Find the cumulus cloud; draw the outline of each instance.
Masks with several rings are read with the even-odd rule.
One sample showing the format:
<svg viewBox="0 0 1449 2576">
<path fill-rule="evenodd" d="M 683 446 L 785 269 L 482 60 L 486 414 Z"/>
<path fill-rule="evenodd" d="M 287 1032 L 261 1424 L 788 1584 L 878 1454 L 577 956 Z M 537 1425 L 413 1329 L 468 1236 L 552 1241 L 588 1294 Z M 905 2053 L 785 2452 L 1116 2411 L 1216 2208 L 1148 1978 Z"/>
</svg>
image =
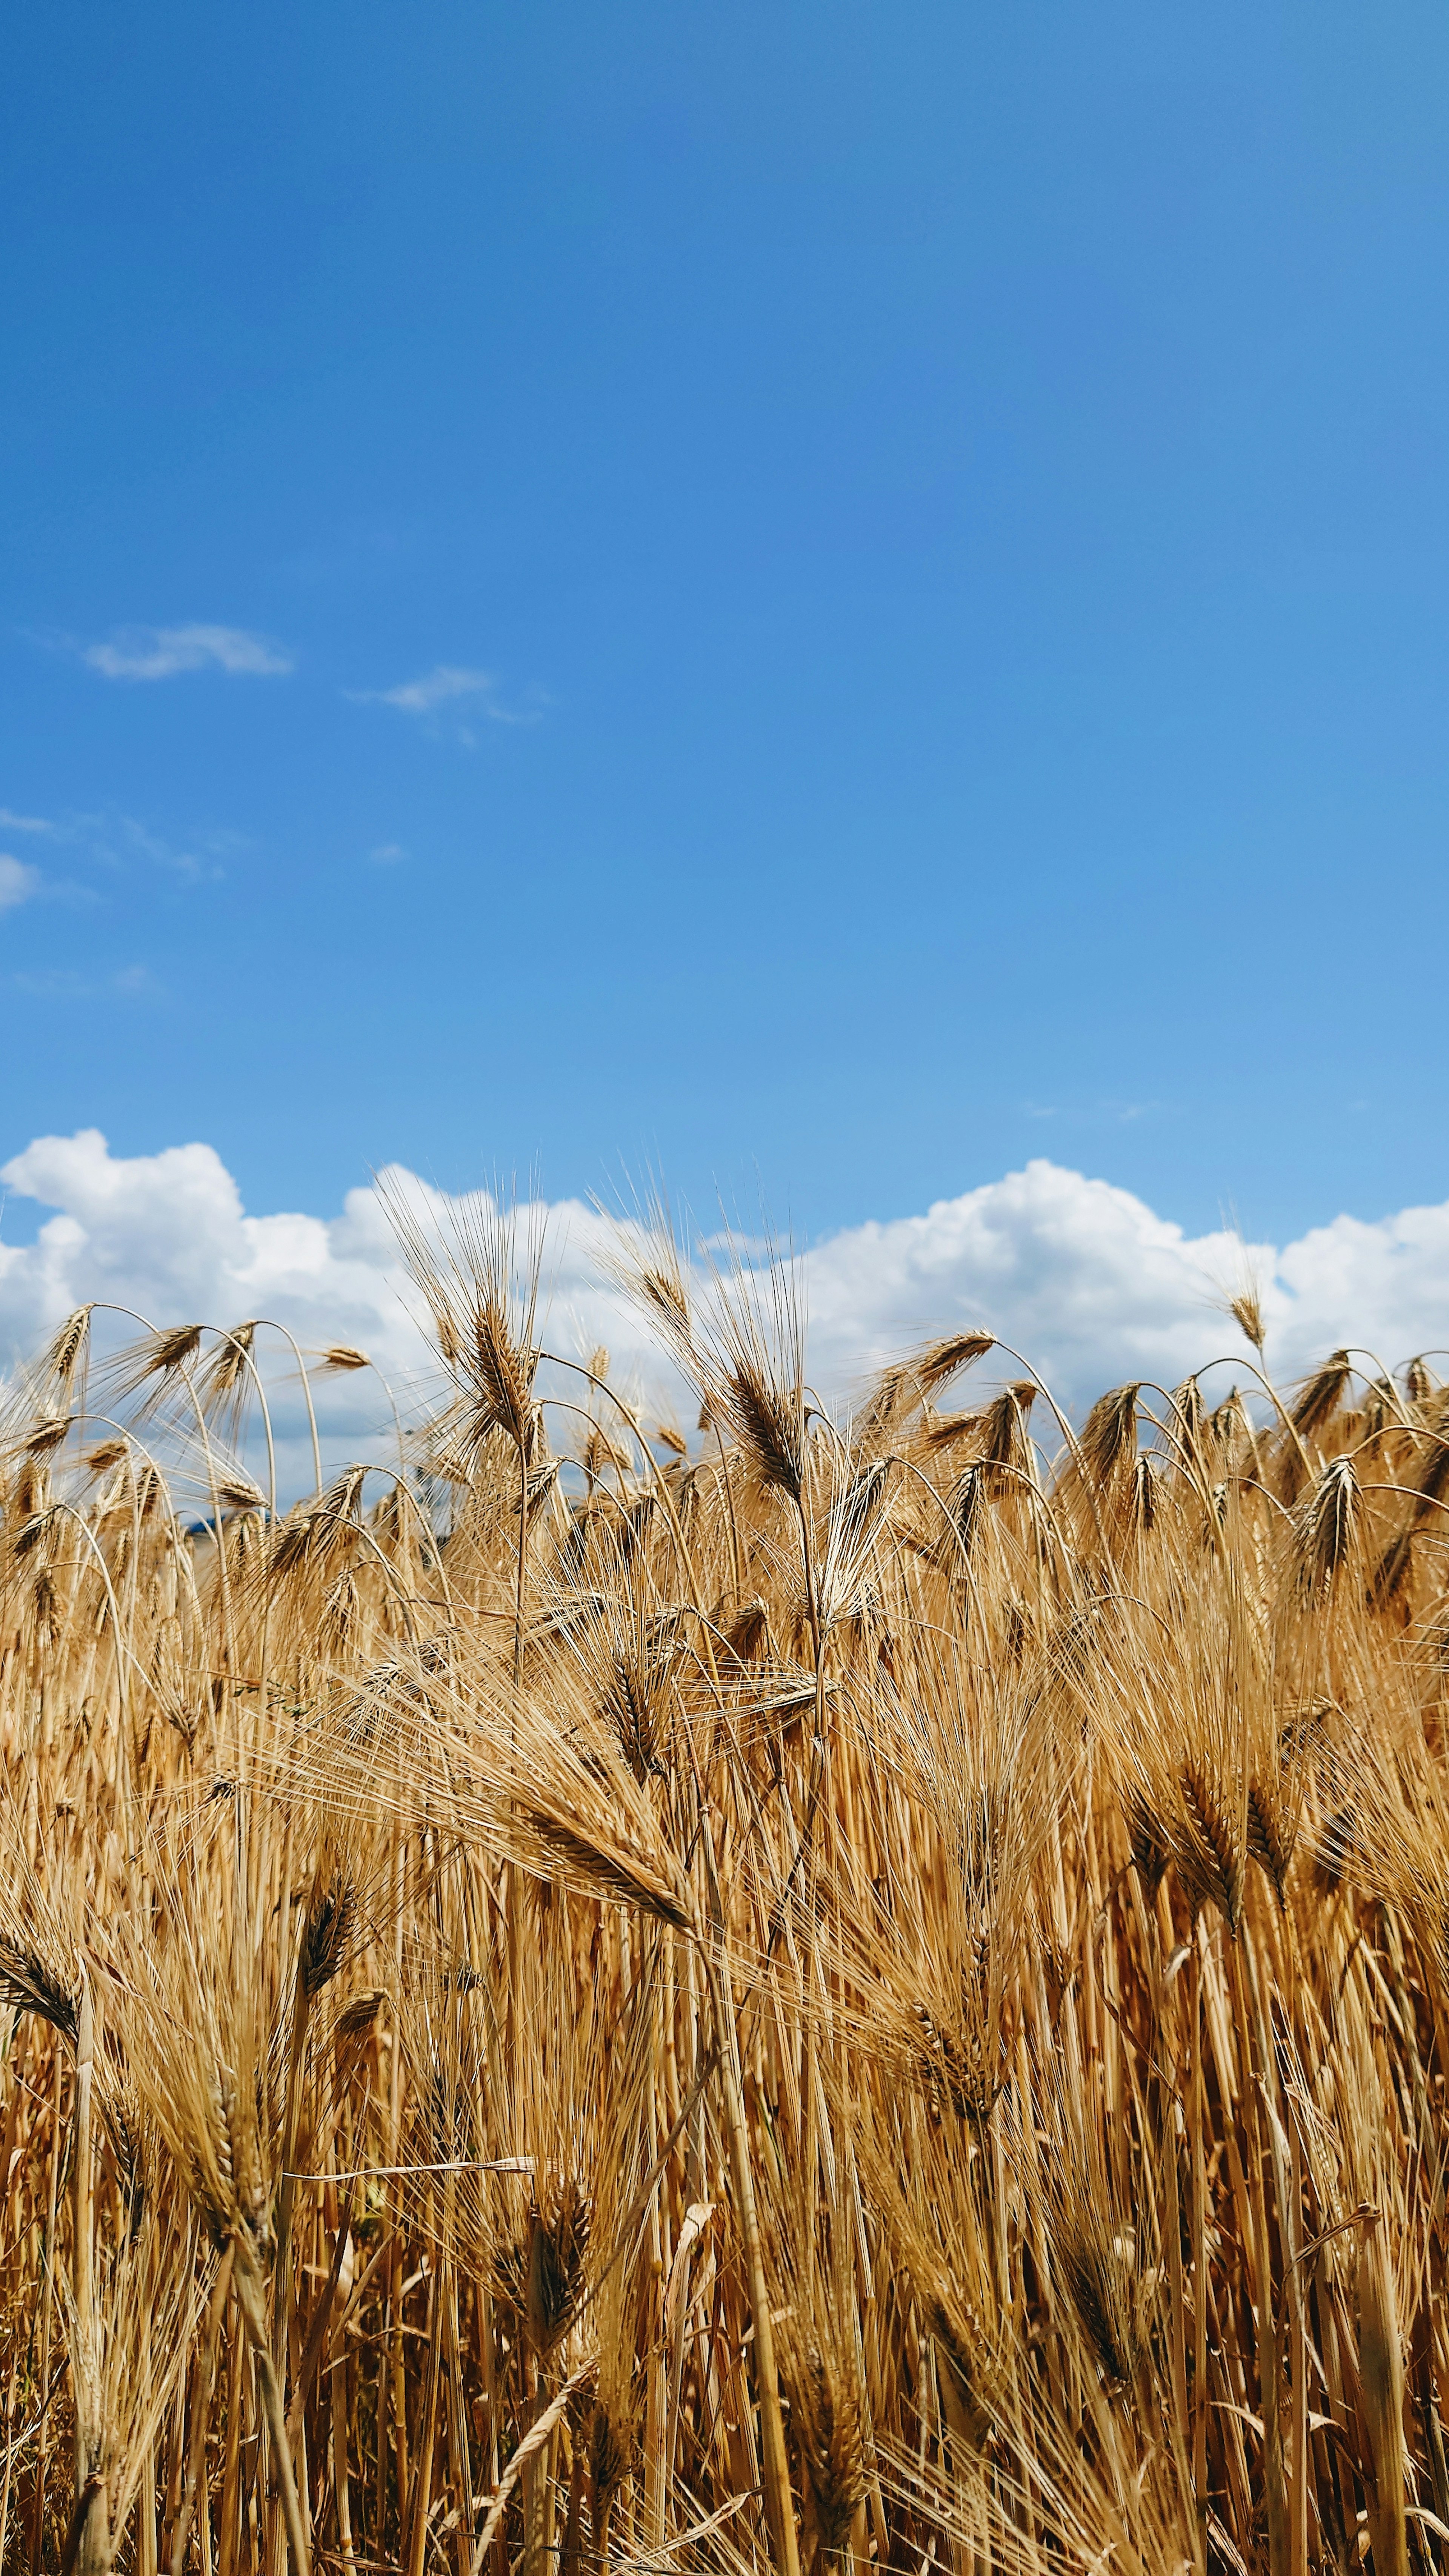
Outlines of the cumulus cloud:
<svg viewBox="0 0 1449 2576">
<path fill-rule="evenodd" d="M 831 1398 L 846 1399 L 865 1373 L 924 1335 L 982 1322 L 1016 1348 L 1078 1415 L 1101 1389 L 1129 1378 L 1173 1382 L 1225 1352 L 1249 1356 L 1236 1331 L 1216 1309 L 1251 1262 L 1261 1285 L 1274 1373 L 1287 1380 L 1340 1341 L 1367 1348 L 1391 1364 L 1449 1341 L 1449 1205 L 1413 1208 L 1371 1223 L 1344 1215 L 1284 1246 L 1244 1246 L 1225 1232 L 1192 1238 L 1127 1191 L 1038 1159 L 1022 1170 L 905 1219 L 843 1229 L 801 1256 L 813 1379 Z M 377 1188 L 350 1191 L 339 1215 L 248 1214 L 220 1156 L 199 1142 L 136 1158 L 113 1155 L 98 1130 L 35 1140 L 0 1171 L 8 1191 L 50 1210 L 31 1245 L 0 1247 L 0 1349 L 13 1361 L 82 1300 L 111 1299 L 158 1323 L 268 1316 L 314 1351 L 342 1342 L 368 1350 L 406 1400 L 426 1384 L 429 1358 Z M 549 1208 L 545 1268 L 552 1346 L 567 1353 L 607 1343 L 620 1372 L 658 1401 L 669 1398 L 663 1370 L 639 1324 L 599 1273 L 611 1229 L 579 1201 Z M 350 1378 L 324 1390 L 325 1427 L 335 1455 L 385 1422 L 375 1381 Z M 383 1177 L 423 1215 L 445 1221 L 456 1203 L 397 1169 Z M 296 1419 L 286 1426 L 299 1470 Z"/>
<path fill-rule="evenodd" d="M 16 907 L 37 891 L 40 884 L 39 871 L 9 854 L 0 854 L 0 912 Z"/>
<path fill-rule="evenodd" d="M 155 681 L 211 667 L 232 675 L 279 676 L 293 671 L 293 658 L 268 641 L 250 631 L 214 624 L 194 623 L 172 627 L 133 626 L 119 630 L 109 639 L 84 649 L 83 658 L 91 668 L 112 680 Z"/>
<path fill-rule="evenodd" d="M 50 1210 L 30 1245 L 0 1244 L 0 1359 L 10 1366 L 36 1348 L 57 1321 L 81 1302 L 97 1300 L 132 1310 L 151 1324 L 203 1320 L 223 1324 L 260 1316 L 284 1326 L 312 1353 L 340 1343 L 365 1349 L 406 1400 L 428 1376 L 429 1358 L 378 1189 L 353 1189 L 338 1216 L 245 1213 L 236 1183 L 212 1146 L 194 1143 L 134 1157 L 113 1156 L 102 1133 L 36 1139 L 0 1169 L 6 1192 Z M 589 1209 L 567 1202 L 553 1211 L 552 1306 L 568 1349 L 583 1334 L 599 1340 L 604 1310 L 615 1302 L 594 1286 L 593 1269 L 608 1230 Z M 338 1436 L 357 1433 L 370 1390 L 355 1379 L 324 1388 L 324 1407 Z M 427 1217 L 447 1218 L 450 1202 L 408 1173 L 393 1170 L 383 1177 Z M 135 1332 L 126 1319 L 99 1319 L 102 1340 Z"/>
</svg>

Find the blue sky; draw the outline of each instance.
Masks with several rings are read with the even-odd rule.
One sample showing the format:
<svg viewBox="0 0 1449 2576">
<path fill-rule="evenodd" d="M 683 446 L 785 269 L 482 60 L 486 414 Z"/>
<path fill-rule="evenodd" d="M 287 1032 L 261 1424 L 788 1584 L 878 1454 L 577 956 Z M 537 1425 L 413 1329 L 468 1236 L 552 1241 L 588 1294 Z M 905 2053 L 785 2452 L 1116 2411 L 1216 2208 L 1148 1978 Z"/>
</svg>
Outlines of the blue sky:
<svg viewBox="0 0 1449 2576">
<path fill-rule="evenodd" d="M 56 4 L 11 14 L 0 121 L 3 569 L 0 700 L 0 1145 L 100 1125 L 120 1155 L 206 1139 L 256 1206 L 326 1209 L 392 1158 L 452 1188 L 535 1163 L 554 1197 L 652 1162 L 694 1202 L 764 1192 L 805 1233 L 924 1208 L 1042 1155 L 1108 1178 L 1199 1231 L 1231 1205 L 1250 1234 L 1449 1197 L 1442 998 L 1449 782 L 1447 21 L 1437 8 L 752 4 L 185 8 Z"/>
</svg>

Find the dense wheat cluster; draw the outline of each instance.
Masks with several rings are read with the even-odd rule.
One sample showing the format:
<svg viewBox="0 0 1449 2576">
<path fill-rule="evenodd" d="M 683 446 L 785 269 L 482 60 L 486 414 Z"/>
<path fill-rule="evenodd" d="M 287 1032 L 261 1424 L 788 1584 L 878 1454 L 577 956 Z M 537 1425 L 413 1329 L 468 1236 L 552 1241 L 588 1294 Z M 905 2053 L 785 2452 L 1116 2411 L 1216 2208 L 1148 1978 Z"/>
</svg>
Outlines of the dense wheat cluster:
<svg viewBox="0 0 1449 2576">
<path fill-rule="evenodd" d="M 611 1389 L 608 1355 L 545 1355 L 527 1248 L 495 1214 L 441 1245 L 402 1225 L 447 1388 L 430 1417 L 282 1513 L 268 1488 L 279 1337 L 260 1323 L 107 1336 L 99 1313 L 75 1315 L 13 1395 L 6 1421 L 0 1607 L 0 2028 L 0 2564 L 7 2568 L 576 2576 L 628 2568 L 1161 2571 L 1441 2566 L 1449 2538 L 1444 2431 L 1449 1875 L 1443 1804 L 1449 1399 L 1422 1362 L 1393 1377 L 1345 1352 L 1281 1396 L 1246 1362 L 1242 1395 L 1120 1387 L 1072 1435 L 1024 1364 L 968 1331 L 903 1359 L 835 1423 L 807 1388 L 787 1267 L 690 1281 L 666 1232 L 621 1234 L 620 1275 L 691 1398 L 684 1433 Z"/>
</svg>

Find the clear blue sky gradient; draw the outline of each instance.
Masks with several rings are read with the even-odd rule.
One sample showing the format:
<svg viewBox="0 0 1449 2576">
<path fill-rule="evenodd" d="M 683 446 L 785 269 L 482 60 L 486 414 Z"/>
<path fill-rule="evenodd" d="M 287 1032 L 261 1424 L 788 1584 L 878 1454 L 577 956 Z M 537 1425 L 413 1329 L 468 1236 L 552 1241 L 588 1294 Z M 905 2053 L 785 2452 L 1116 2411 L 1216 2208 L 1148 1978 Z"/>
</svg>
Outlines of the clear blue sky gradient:
<svg viewBox="0 0 1449 2576">
<path fill-rule="evenodd" d="M 1444 1028 L 1449 641 L 1449 21 L 1441 8 L 742 0 L 706 5 L 174 5 L 62 0 L 9 14 L 1 111 L 1 805 L 65 827 L 0 840 L 45 883 L 0 919 L 0 1146 L 95 1123 L 127 1154 L 201 1136 L 221 1149 L 253 1206 L 328 1209 L 394 1156 L 453 1188 L 534 1161 L 555 1197 L 651 1161 L 697 1204 L 756 1187 L 803 1232 L 923 1207 L 1042 1153 L 1124 1183 L 1195 1229 L 1230 1205 L 1257 1234 L 1449 1195 Z M 294 658 L 292 674 L 107 681 L 81 653 L 127 625 L 248 628 Z M 444 665 L 490 673 L 495 691 L 419 717 L 370 697 Z"/>
</svg>

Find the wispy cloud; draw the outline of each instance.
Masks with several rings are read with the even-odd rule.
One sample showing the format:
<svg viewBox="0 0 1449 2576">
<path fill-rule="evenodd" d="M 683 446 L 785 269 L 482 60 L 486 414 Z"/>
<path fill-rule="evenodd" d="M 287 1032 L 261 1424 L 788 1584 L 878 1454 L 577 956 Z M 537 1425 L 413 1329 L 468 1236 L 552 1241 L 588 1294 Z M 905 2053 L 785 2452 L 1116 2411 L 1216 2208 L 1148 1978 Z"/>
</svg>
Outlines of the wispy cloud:
<svg viewBox="0 0 1449 2576">
<path fill-rule="evenodd" d="M 372 864 L 383 866 L 395 865 L 406 860 L 409 854 L 404 845 L 396 842 L 386 842 L 375 847 L 368 853 Z"/>
<path fill-rule="evenodd" d="M 38 890 L 41 882 L 38 871 L 9 854 L 0 854 L 0 913 L 9 910 L 23 903 Z"/>
<path fill-rule="evenodd" d="M 32 1000 L 58 1004 L 72 1004 L 93 999 L 94 984 L 75 969 L 57 968 L 42 968 L 19 971 L 8 978 L 10 988 Z"/>
<path fill-rule="evenodd" d="M 145 964 L 134 964 L 97 976 L 68 967 L 42 967 L 17 972 L 7 979 L 10 988 L 34 1000 L 61 1005 L 102 1002 L 114 996 L 124 1002 L 165 1002 L 169 997 L 165 986 Z"/>
<path fill-rule="evenodd" d="M 1019 1102 L 1023 1116 L 1037 1121 L 1060 1120 L 1065 1128 L 1080 1131 L 1130 1123 L 1163 1114 L 1165 1104 L 1157 1099 L 1137 1100 L 1079 1095 L 1059 1103 L 1044 1103 L 1029 1098 Z"/>
<path fill-rule="evenodd" d="M 292 657 L 269 641 L 249 631 L 226 626 L 196 623 L 173 627 L 134 626 L 118 630 L 109 640 L 84 647 L 83 658 L 87 665 L 111 680 L 154 681 L 204 669 L 218 669 L 230 675 L 277 676 L 289 674 L 295 666 Z"/>
<path fill-rule="evenodd" d="M 497 685 L 492 675 L 482 670 L 457 666 L 437 665 L 429 673 L 389 689 L 348 692 L 357 702 L 385 704 L 418 716 L 429 716 L 446 703 L 465 698 L 488 697 Z"/>
<path fill-rule="evenodd" d="M 246 835 L 209 824 L 183 843 L 173 842 L 135 816 L 115 811 L 64 810 L 53 820 L 19 817 L 0 808 L 0 839 L 8 832 L 31 831 L 48 836 L 47 857 L 70 857 L 101 883 L 71 882 L 49 869 L 42 881 L 32 871 L 25 891 L 64 901 L 97 901 L 107 880 L 115 880 L 143 866 L 200 884 L 221 881 L 228 863 L 249 852 Z M 27 864 L 12 857 L 6 863 L 12 867 Z"/>
<path fill-rule="evenodd" d="M 118 995 L 139 1000 L 154 1000 L 164 998 L 165 988 L 150 968 L 142 963 L 136 963 L 116 971 L 110 979 L 112 988 Z"/>
<path fill-rule="evenodd" d="M 464 716 L 481 715 L 490 722 L 505 725 L 528 725 L 538 721 L 543 701 L 542 692 L 529 692 L 529 702 L 521 708 L 500 705 L 496 693 L 498 684 L 493 674 L 473 666 L 439 665 L 418 677 L 386 689 L 344 691 L 354 703 L 386 705 L 416 718 L 435 731 L 443 720 L 442 710 L 450 710 L 457 739 L 471 749 L 476 738 Z"/>
<path fill-rule="evenodd" d="M 135 854 L 153 866 L 192 881 L 219 882 L 223 876 L 222 853 L 243 844 L 237 834 L 212 832 L 204 835 L 199 850 L 176 847 L 132 816 L 119 816 L 110 829 L 122 860 Z M 105 845 L 98 837 L 96 854 L 100 855 Z"/>
</svg>

